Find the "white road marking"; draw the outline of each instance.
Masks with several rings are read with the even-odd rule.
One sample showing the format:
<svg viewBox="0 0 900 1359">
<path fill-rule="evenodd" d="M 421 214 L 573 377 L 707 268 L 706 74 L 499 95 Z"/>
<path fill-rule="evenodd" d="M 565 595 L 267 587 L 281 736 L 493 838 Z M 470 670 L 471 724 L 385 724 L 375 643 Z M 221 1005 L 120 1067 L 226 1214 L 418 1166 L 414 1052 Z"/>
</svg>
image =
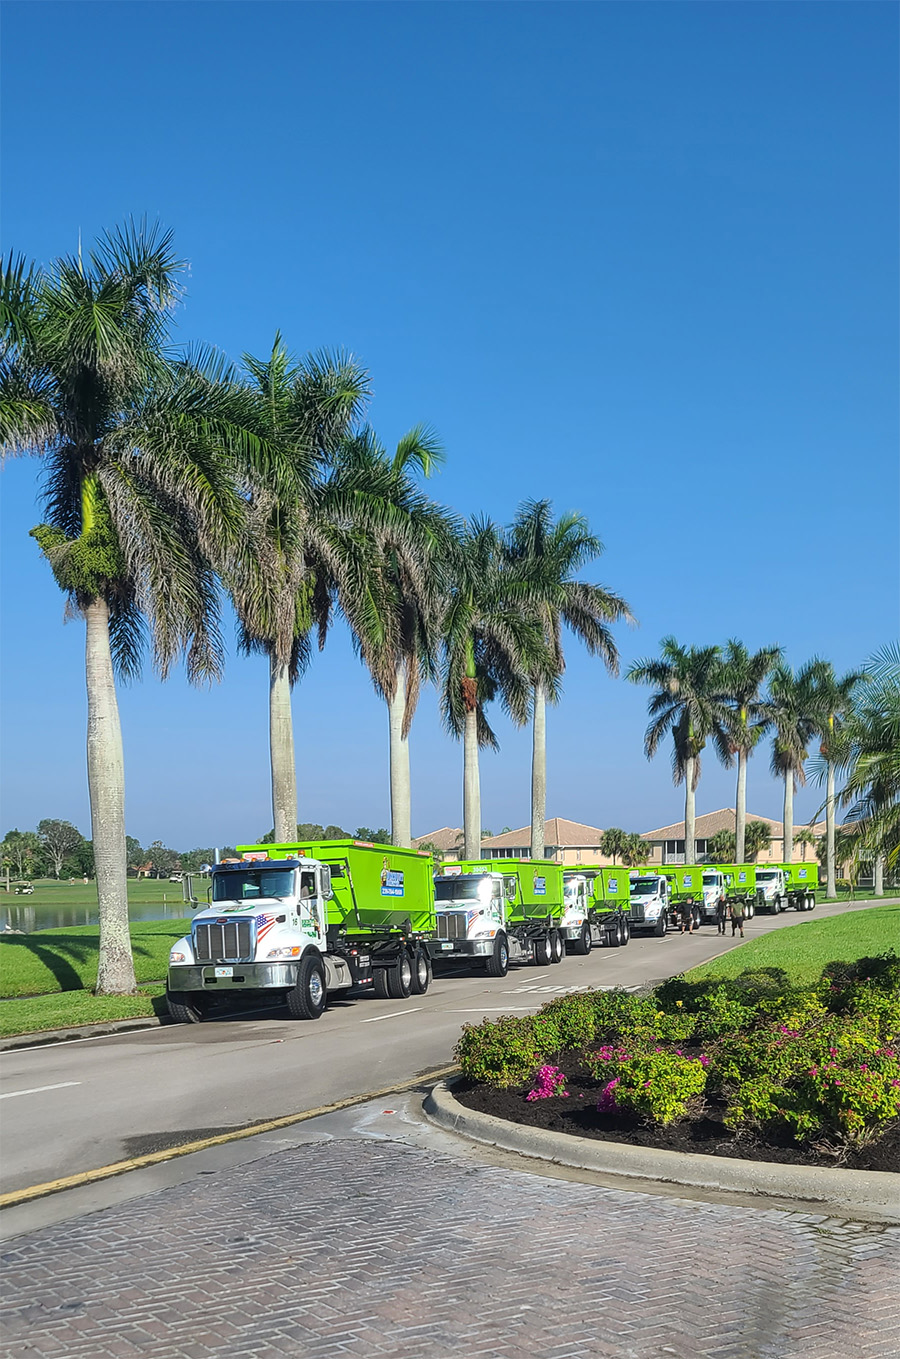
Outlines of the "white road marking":
<svg viewBox="0 0 900 1359">
<path fill-rule="evenodd" d="M 17 1096 L 34 1094 L 57 1089 L 75 1086 L 79 1086 L 82 1082 L 68 1081 L 45 1086 L 9 1092 L 0 1095 L 0 1099 L 12 1098 Z"/>
<path fill-rule="evenodd" d="M 494 1011 L 502 1013 L 506 1013 L 515 1010 L 525 1010 L 536 1008 L 538 1004 L 536 1001 L 533 1005 L 525 1006 L 487 1007 L 464 1008 L 462 1009 L 455 1008 L 446 1012 L 451 1013 L 488 1013 Z"/>
<path fill-rule="evenodd" d="M 377 1016 L 361 1020 L 360 1023 L 368 1023 L 377 1022 L 395 1017 L 403 1016 L 420 1011 L 423 1007 L 408 1007 L 401 1011 L 394 1012 L 384 1015 Z"/>
</svg>

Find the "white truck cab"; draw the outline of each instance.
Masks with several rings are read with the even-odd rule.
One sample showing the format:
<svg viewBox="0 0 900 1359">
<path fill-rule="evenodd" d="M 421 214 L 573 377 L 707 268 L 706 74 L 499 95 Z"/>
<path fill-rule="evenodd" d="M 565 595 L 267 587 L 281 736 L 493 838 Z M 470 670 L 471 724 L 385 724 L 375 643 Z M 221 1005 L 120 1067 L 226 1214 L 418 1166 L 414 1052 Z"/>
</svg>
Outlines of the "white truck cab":
<svg viewBox="0 0 900 1359">
<path fill-rule="evenodd" d="M 786 878 L 783 870 L 777 866 L 757 868 L 755 876 L 758 905 L 776 915 L 786 908 L 788 904 Z"/>
<path fill-rule="evenodd" d="M 504 877 L 501 873 L 484 871 L 475 873 L 452 873 L 435 877 L 435 906 L 437 921 L 437 932 L 442 957 L 449 959 L 484 958 L 490 975 L 506 976 L 510 960 L 509 945 L 504 932 L 506 923 L 506 901 Z"/>
<path fill-rule="evenodd" d="M 661 875 L 644 873 L 630 878 L 629 886 L 631 927 L 632 931 L 650 931 L 660 938 L 666 934 L 669 921 L 670 899 L 670 884 L 668 879 Z"/>
<path fill-rule="evenodd" d="M 570 871 L 564 874 L 564 911 L 559 932 L 567 947 L 576 954 L 587 955 L 595 944 L 618 948 L 627 945 L 630 937 L 629 919 L 616 904 L 598 911 L 595 895 L 595 874 Z"/>
<path fill-rule="evenodd" d="M 726 894 L 725 875 L 720 870 L 704 869 L 702 876 L 702 898 L 701 911 L 703 919 L 708 921 L 717 919 L 719 902 L 725 900 Z"/>
</svg>

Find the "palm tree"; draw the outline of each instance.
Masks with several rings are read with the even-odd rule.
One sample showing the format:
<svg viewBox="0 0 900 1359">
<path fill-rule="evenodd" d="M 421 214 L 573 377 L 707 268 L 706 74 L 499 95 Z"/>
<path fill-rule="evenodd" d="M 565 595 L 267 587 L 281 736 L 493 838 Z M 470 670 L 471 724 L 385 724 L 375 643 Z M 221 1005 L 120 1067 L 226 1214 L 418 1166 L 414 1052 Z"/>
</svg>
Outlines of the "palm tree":
<svg viewBox="0 0 900 1359">
<path fill-rule="evenodd" d="M 263 653 L 269 662 L 269 729 L 273 816 L 276 842 L 291 841 L 297 834 L 298 816 L 291 691 L 310 661 L 310 633 L 317 625 L 322 646 L 331 615 L 331 592 L 341 554 L 323 522 L 324 473 L 359 414 L 369 393 L 368 373 L 349 355 L 322 351 L 295 361 L 277 333 L 270 354 L 265 360 L 244 355 L 243 419 L 258 435 L 267 454 L 248 488 L 248 507 L 256 532 L 257 551 L 228 570 L 225 579 L 239 620 L 239 644 L 244 653 Z"/>
<path fill-rule="evenodd" d="M 445 564 L 457 525 L 453 515 L 426 497 L 415 484 L 415 472 L 428 476 L 444 457 L 435 433 L 418 425 L 401 439 L 392 458 L 368 428 L 343 443 L 325 507 L 339 486 L 344 506 L 352 490 L 357 497 L 356 518 L 370 532 L 356 535 L 358 569 L 349 572 L 345 564 L 336 581 L 337 599 L 352 631 L 356 648 L 368 667 L 376 689 L 388 705 L 392 843 L 409 848 L 412 844 L 409 733 L 423 679 L 435 678 Z"/>
<path fill-rule="evenodd" d="M 602 835 L 599 847 L 603 855 L 611 857 L 614 865 L 621 854 L 625 843 L 628 837 L 625 831 L 616 827 L 612 827 L 605 830 Z"/>
<path fill-rule="evenodd" d="M 27 452 L 44 458 L 46 522 L 32 531 L 73 611 L 86 622 L 87 762 L 100 924 L 98 993 L 129 993 L 135 988 L 127 908 L 123 749 L 114 675 L 130 678 L 139 672 L 146 619 L 157 669 L 164 677 L 176 656 L 184 652 L 191 680 L 218 677 L 223 659 L 212 565 L 244 542 L 245 518 L 235 470 L 257 447 L 236 424 L 232 390 L 226 366 L 200 353 L 191 362 L 171 363 L 165 357 L 169 323 L 181 272 L 170 234 L 133 223 L 102 236 L 91 254 L 58 258 L 48 269 L 27 269 L 20 260 L 7 264 L 0 275 L 0 436 L 4 453 Z"/>
<path fill-rule="evenodd" d="M 523 725 L 530 713 L 531 677 L 546 660 L 546 647 L 541 627 L 535 621 L 529 584 L 507 553 L 500 531 L 487 519 L 475 519 L 465 525 L 448 558 L 449 578 L 442 624 L 444 662 L 441 706 L 448 730 L 464 740 L 464 858 L 480 858 L 482 835 L 479 760 L 480 746 L 499 747 L 486 717 L 485 705 L 497 697 L 515 722 Z"/>
<path fill-rule="evenodd" d="M 533 742 L 532 779 L 531 854 L 536 860 L 545 857 L 544 828 L 546 809 L 546 702 L 556 701 L 565 667 L 561 633 L 564 625 L 582 641 L 590 655 L 600 655 L 609 673 L 617 676 L 620 657 L 608 623 L 621 619 L 633 620 L 625 600 L 604 588 L 575 579 L 578 571 L 604 551 L 601 541 L 590 532 L 585 517 L 571 512 L 554 523 L 550 500 L 527 500 L 520 506 L 507 536 L 507 552 L 529 585 L 534 598 L 534 614 L 545 636 L 547 665 L 532 675 Z"/>
<path fill-rule="evenodd" d="M 723 827 L 707 840 L 707 861 L 716 864 L 725 864 L 742 862 L 736 858 L 736 833 Z"/>
<path fill-rule="evenodd" d="M 649 846 L 646 840 L 638 833 L 625 833 L 621 850 L 621 857 L 623 865 L 627 867 L 634 867 L 645 863 L 647 859 Z"/>
<path fill-rule="evenodd" d="M 854 690 L 866 677 L 864 672 L 852 671 L 840 678 L 836 677 L 832 664 L 821 660 L 817 666 L 815 679 L 817 714 L 817 731 L 821 738 L 820 753 L 825 761 L 826 795 L 826 895 L 833 898 L 836 894 L 835 821 L 835 771 L 842 758 L 842 745 L 843 727 L 852 710 Z"/>
<path fill-rule="evenodd" d="M 858 823 L 861 842 L 875 865 L 876 893 L 882 895 L 884 863 L 894 866 L 900 857 L 900 646 L 893 644 L 882 648 L 867 660 L 864 668 L 868 679 L 854 689 L 851 710 L 846 719 L 844 733 L 846 780 L 840 798 L 842 804 L 849 807 L 845 824 Z"/>
<path fill-rule="evenodd" d="M 649 701 L 648 710 L 652 719 L 645 734 L 645 752 L 648 759 L 654 756 L 663 737 L 671 730 L 673 737 L 673 773 L 675 784 L 685 783 L 685 863 L 694 863 L 696 856 L 695 815 L 695 793 L 700 774 L 700 755 L 708 740 L 712 740 L 723 763 L 730 766 L 732 759 L 728 731 L 728 714 L 723 692 L 722 654 L 719 647 L 682 647 L 672 635 L 661 640 L 661 658 L 636 661 L 629 669 L 627 677 L 632 682 L 654 686 L 657 691 Z"/>
<path fill-rule="evenodd" d="M 764 730 L 762 711 L 761 689 L 766 677 L 782 654 L 780 648 L 770 647 L 751 653 L 738 639 L 730 639 L 726 646 L 724 656 L 724 685 L 729 715 L 728 724 L 731 748 L 738 761 L 735 825 L 735 863 L 745 863 L 746 811 L 746 784 L 748 759 Z"/>
<path fill-rule="evenodd" d="M 771 764 L 772 773 L 784 779 L 783 850 L 785 862 L 793 862 L 794 840 L 793 801 L 796 784 L 806 784 L 805 763 L 808 757 L 808 744 L 815 732 L 817 707 L 816 688 L 817 661 L 809 662 L 796 673 L 784 661 L 779 661 L 770 674 L 767 697 L 763 704 L 763 719 L 774 731 Z"/>
<path fill-rule="evenodd" d="M 753 820 L 746 825 L 745 842 L 745 858 L 735 859 L 735 863 L 754 863 L 761 851 L 768 850 L 771 844 L 772 835 L 770 827 L 764 822 L 759 820 Z"/>
</svg>

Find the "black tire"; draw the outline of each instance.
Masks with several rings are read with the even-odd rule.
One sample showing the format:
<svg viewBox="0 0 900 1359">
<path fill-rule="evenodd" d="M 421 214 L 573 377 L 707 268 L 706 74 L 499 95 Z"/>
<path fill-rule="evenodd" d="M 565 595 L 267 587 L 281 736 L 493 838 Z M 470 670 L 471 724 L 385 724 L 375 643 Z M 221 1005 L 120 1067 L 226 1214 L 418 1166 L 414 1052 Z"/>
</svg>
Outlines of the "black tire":
<svg viewBox="0 0 900 1359">
<path fill-rule="evenodd" d="M 378 967 L 374 969 L 374 990 L 377 997 L 381 999 L 386 999 L 390 998 L 390 993 L 388 979 L 388 975 L 389 969 L 382 967 Z"/>
<path fill-rule="evenodd" d="M 699 907 L 695 907 L 693 915 L 693 927 L 695 930 L 699 928 L 703 922 L 703 918 Z"/>
<path fill-rule="evenodd" d="M 664 913 L 661 913 L 653 932 L 654 936 L 661 938 L 665 936 L 667 931 L 667 921 Z"/>
<path fill-rule="evenodd" d="M 191 992 L 184 992 L 174 993 L 167 991 L 166 996 L 167 1009 L 171 1018 L 178 1023 L 193 1024 L 203 1022 L 203 1007 L 202 1002 L 206 998 Z"/>
<path fill-rule="evenodd" d="M 575 954 L 582 956 L 586 956 L 591 952 L 592 946 L 592 940 L 591 927 L 586 921 L 582 928 L 581 933 L 578 939 L 572 942 L 572 949 Z"/>
<path fill-rule="evenodd" d="M 607 934 L 607 941 L 608 947 L 615 948 L 621 947 L 622 941 L 622 928 L 620 919 L 616 919 L 614 926 Z"/>
<path fill-rule="evenodd" d="M 546 934 L 537 938 L 534 942 L 534 959 L 535 965 L 542 967 L 549 966 L 551 962 L 551 951 L 549 938 Z"/>
<path fill-rule="evenodd" d="M 413 960 L 411 990 L 413 994 L 422 995 L 428 991 L 433 975 L 430 957 L 425 949 L 421 946 L 416 950 Z"/>
<path fill-rule="evenodd" d="M 295 1019 L 306 1020 L 317 1020 L 324 1011 L 327 999 L 324 967 L 320 956 L 315 953 L 307 953 L 301 958 L 295 985 L 287 994 L 287 1005 L 290 1016 Z"/>
<path fill-rule="evenodd" d="M 495 938 L 492 954 L 486 959 L 486 971 L 489 976 L 501 978 L 507 975 L 509 967 L 509 945 L 505 935 L 501 931 Z"/>
<path fill-rule="evenodd" d="M 807 909 L 810 911 L 814 910 L 816 905 L 816 901 L 815 894 L 811 893 L 808 897 L 808 904 Z"/>
<path fill-rule="evenodd" d="M 550 960 L 552 964 L 560 964 L 565 956 L 565 946 L 561 935 L 557 929 L 550 932 L 549 940 L 551 955 Z"/>
<path fill-rule="evenodd" d="M 627 946 L 630 940 L 631 936 L 630 926 L 627 918 L 622 918 L 622 947 Z"/>
<path fill-rule="evenodd" d="M 776 916 L 780 914 L 782 909 L 781 897 L 776 896 L 772 903 L 770 910 L 772 915 Z"/>
<path fill-rule="evenodd" d="M 388 996 L 392 999 L 407 999 L 412 992 L 413 964 L 408 949 L 402 948 L 395 963 L 387 971 Z"/>
<path fill-rule="evenodd" d="M 745 921 L 753 919 L 755 915 L 755 905 L 751 903 L 745 908 Z"/>
</svg>

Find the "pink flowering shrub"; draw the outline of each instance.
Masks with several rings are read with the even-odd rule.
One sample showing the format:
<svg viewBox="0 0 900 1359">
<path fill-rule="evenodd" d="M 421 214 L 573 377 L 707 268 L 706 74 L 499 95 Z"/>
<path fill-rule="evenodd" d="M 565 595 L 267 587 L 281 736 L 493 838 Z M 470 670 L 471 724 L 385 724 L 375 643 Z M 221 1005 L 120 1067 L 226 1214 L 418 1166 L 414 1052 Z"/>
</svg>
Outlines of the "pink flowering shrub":
<svg viewBox="0 0 900 1359">
<path fill-rule="evenodd" d="M 539 1068 L 535 1076 L 533 1086 L 526 1095 L 526 1101 L 568 1096 L 568 1092 L 565 1087 L 566 1083 L 566 1078 L 562 1070 L 554 1066 L 545 1064 Z"/>
</svg>

